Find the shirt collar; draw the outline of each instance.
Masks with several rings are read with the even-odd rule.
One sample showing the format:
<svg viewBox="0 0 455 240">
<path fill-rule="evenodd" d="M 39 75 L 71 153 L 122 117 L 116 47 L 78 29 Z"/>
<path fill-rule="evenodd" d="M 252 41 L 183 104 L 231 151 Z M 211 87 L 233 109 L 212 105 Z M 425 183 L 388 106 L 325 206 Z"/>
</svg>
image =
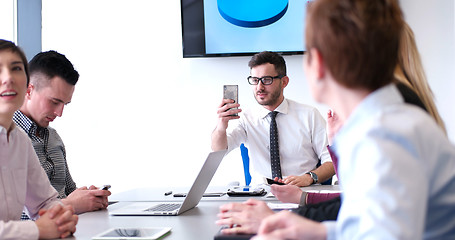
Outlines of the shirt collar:
<svg viewBox="0 0 455 240">
<path fill-rule="evenodd" d="M 351 132 L 355 130 L 359 123 L 359 122 L 363 122 L 364 119 L 371 119 L 371 116 L 375 115 L 383 111 L 386 107 L 397 104 L 401 104 L 404 102 L 403 98 L 394 83 L 389 85 L 382 87 L 371 93 L 359 104 L 346 121 L 343 127 L 339 131 L 336 136 L 333 144 L 335 151 L 338 155 L 337 145 L 338 147 L 346 136 Z"/>
<path fill-rule="evenodd" d="M 43 139 L 47 131 L 47 128 L 43 128 L 38 126 L 34 121 L 29 118 L 19 110 L 18 110 L 14 113 L 13 117 L 13 121 L 20 127 L 29 135 L 32 136 L 39 136 Z"/>
<path fill-rule="evenodd" d="M 0 126 L 0 134 L 4 134 L 7 135 L 8 133 L 8 129 L 7 129 L 2 126 Z M 11 129 L 10 133 L 11 132 L 13 132 L 15 130 L 16 126 L 15 124 L 12 124 Z"/>
<path fill-rule="evenodd" d="M 288 102 L 286 98 L 284 98 L 282 102 L 274 111 L 276 111 L 282 114 L 287 114 L 288 112 L 288 106 L 289 106 Z M 261 107 L 259 111 L 261 118 L 266 118 L 270 112 L 269 110 L 261 106 Z"/>
</svg>

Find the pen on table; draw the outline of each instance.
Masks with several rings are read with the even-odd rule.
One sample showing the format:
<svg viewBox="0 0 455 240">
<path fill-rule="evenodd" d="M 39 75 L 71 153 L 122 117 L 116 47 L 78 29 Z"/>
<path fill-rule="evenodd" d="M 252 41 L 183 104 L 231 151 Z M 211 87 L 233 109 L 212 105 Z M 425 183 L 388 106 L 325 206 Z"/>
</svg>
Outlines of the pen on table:
<svg viewBox="0 0 455 240">
<path fill-rule="evenodd" d="M 169 192 L 165 192 L 164 195 L 167 196 L 173 193 L 171 192 L 173 191 L 167 191 Z"/>
</svg>

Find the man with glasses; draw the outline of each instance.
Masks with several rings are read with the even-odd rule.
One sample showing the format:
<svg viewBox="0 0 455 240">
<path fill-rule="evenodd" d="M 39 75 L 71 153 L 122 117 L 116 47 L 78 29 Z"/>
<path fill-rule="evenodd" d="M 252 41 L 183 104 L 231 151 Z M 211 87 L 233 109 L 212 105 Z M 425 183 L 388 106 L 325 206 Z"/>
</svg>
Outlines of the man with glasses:
<svg viewBox="0 0 455 240">
<path fill-rule="evenodd" d="M 230 151 L 244 143 L 248 148 L 254 182 L 262 181 L 262 176 L 281 181 L 285 183 L 300 186 L 306 186 L 316 183 L 322 183 L 334 175 L 334 168 L 327 147 L 326 125 L 325 121 L 317 109 L 285 98 L 283 94 L 284 88 L 289 84 L 289 78 L 286 74 L 286 64 L 284 58 L 277 53 L 265 51 L 254 55 L 249 63 L 251 75 L 247 79 L 252 88 L 255 99 L 262 106 L 242 112 L 239 104 L 230 99 L 223 99 L 217 111 L 219 120 L 217 125 L 212 134 L 212 151 L 226 149 Z M 239 119 L 233 127 L 227 132 L 228 122 L 234 119 Z M 276 137 L 278 146 L 271 140 Z M 276 123 L 276 128 L 270 127 Z M 321 165 L 317 167 L 320 159 Z M 242 116 L 236 116 L 241 112 Z"/>
</svg>

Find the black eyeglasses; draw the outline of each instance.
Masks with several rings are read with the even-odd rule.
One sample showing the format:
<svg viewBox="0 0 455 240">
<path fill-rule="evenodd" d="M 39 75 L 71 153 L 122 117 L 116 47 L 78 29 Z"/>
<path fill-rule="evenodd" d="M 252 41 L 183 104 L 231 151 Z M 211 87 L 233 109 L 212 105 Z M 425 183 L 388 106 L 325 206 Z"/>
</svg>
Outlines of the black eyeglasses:
<svg viewBox="0 0 455 240">
<path fill-rule="evenodd" d="M 250 85 L 258 85 L 260 81 L 264 85 L 270 85 L 272 84 L 274 79 L 279 78 L 277 79 L 281 79 L 284 76 L 279 75 L 277 76 L 265 76 L 260 78 L 258 77 L 254 77 L 250 76 L 247 78 Z"/>
</svg>

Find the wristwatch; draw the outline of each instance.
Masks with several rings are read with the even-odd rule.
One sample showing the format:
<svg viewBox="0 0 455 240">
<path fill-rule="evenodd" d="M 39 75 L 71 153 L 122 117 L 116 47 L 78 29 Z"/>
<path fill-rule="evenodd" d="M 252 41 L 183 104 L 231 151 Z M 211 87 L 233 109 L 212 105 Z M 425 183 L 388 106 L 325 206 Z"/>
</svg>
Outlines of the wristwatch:
<svg viewBox="0 0 455 240">
<path fill-rule="evenodd" d="M 314 172 L 308 171 L 310 172 L 306 172 L 305 174 L 309 174 L 313 180 L 313 184 L 317 183 L 318 182 L 318 178 L 317 174 L 314 173 Z"/>
</svg>

